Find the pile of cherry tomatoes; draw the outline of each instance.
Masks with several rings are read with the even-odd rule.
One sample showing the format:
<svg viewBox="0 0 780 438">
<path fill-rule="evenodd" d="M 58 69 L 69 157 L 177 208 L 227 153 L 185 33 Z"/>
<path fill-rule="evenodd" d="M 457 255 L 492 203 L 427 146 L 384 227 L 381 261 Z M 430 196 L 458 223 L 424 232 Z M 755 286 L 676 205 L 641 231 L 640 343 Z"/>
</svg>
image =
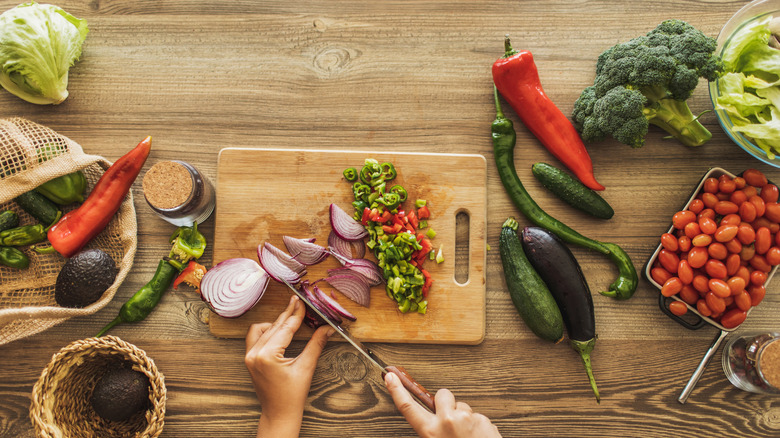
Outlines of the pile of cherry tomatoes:
<svg viewBox="0 0 780 438">
<path fill-rule="evenodd" d="M 762 172 L 751 168 L 735 178 L 725 174 L 717 178 L 710 177 L 705 180 L 701 190 L 685 209 L 674 214 L 672 220 L 674 230 L 661 236 L 662 248 L 650 271 L 652 278 L 662 286 L 661 293 L 667 297 L 677 296 L 681 300 L 669 303 L 670 312 L 680 316 L 686 314 L 689 306 L 728 329 L 738 326 L 745 320 L 748 311 L 762 301 L 766 293 L 765 284 L 771 270 L 780 263 L 780 210 L 778 186 L 770 183 Z"/>
</svg>

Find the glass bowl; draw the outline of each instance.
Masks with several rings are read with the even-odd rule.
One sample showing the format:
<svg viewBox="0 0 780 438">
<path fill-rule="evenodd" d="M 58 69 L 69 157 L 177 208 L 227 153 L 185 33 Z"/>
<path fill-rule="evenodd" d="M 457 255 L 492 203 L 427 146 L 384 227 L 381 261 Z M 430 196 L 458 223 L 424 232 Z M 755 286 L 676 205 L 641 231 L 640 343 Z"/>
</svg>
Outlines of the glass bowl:
<svg viewBox="0 0 780 438">
<path fill-rule="evenodd" d="M 780 14 L 780 0 L 755 0 L 742 7 L 727 21 L 717 37 L 718 47 L 715 52 L 720 55 L 728 45 L 733 35 L 746 24 L 774 13 Z M 780 152 L 776 158 L 770 158 L 765 151 L 760 148 L 747 137 L 740 133 L 733 130 L 734 125 L 728 114 L 723 109 L 717 109 L 717 98 L 720 94 L 719 80 L 709 82 L 709 93 L 719 124 L 729 137 L 739 146 L 748 153 L 759 160 L 771 166 L 780 168 Z"/>
</svg>

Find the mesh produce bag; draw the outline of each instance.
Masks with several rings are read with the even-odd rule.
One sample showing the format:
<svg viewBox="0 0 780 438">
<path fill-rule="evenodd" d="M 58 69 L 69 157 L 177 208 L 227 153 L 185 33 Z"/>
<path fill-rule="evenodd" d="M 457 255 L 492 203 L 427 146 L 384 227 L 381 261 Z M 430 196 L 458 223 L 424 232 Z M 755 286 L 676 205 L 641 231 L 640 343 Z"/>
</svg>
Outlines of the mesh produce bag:
<svg viewBox="0 0 780 438">
<path fill-rule="evenodd" d="M 30 259 L 30 266 L 26 269 L 15 269 L 0 265 L 0 345 L 43 331 L 71 317 L 92 314 L 106 305 L 111 299 L 131 268 L 137 245 L 137 227 L 132 193 L 128 193 L 119 210 L 106 228 L 84 248 L 99 248 L 112 257 L 119 270 L 114 282 L 98 301 L 84 308 L 65 308 L 58 306 L 54 298 L 54 289 L 57 275 L 67 259 L 56 253 L 40 254 L 27 247 L 19 247 Z M 87 179 L 87 195 L 111 163 L 99 156 L 85 154 L 80 145 L 48 128 L 21 118 L 0 119 L 0 211 L 11 209 L 19 213 L 20 225 L 35 224 L 35 220 L 18 206 L 12 199 L 55 177 L 82 170 Z M 78 204 L 61 207 L 64 212 L 76 208 Z"/>
</svg>

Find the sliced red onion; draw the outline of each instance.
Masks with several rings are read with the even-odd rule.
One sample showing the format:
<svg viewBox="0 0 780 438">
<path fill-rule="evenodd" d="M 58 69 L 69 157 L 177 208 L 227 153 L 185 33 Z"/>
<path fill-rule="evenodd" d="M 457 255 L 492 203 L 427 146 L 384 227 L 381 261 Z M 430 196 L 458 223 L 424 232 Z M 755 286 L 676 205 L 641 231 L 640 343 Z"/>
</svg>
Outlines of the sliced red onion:
<svg viewBox="0 0 780 438">
<path fill-rule="evenodd" d="M 297 273 L 301 274 L 301 276 L 305 275 L 307 266 L 296 260 L 291 256 L 282 250 L 267 242 L 265 242 L 262 246 L 258 246 L 258 257 L 260 257 L 260 252 L 262 248 L 269 251 L 283 264 L 293 271 Z"/>
<path fill-rule="evenodd" d="M 332 322 L 339 324 L 344 321 L 339 314 L 333 310 L 329 304 L 320 298 L 323 294 L 315 284 L 311 290 L 306 284 L 301 284 L 300 289 L 312 305 Z"/>
<path fill-rule="evenodd" d="M 302 271 L 297 271 L 289 266 L 291 260 L 300 265 L 301 264 L 291 258 L 283 260 L 273 249 L 273 245 L 266 242 L 263 246 L 258 246 L 258 256 L 261 266 L 271 278 L 278 282 L 286 281 L 291 284 L 295 284 L 299 282 L 302 277 L 306 274 L 305 266 L 301 265 L 303 267 Z M 281 250 L 275 249 L 285 256 L 287 256 Z"/>
<path fill-rule="evenodd" d="M 349 241 L 358 240 L 368 236 L 368 232 L 362 224 L 356 221 L 346 212 L 335 204 L 331 203 L 330 206 L 330 220 L 333 231 L 341 238 Z"/>
<path fill-rule="evenodd" d="M 383 271 L 376 263 L 368 259 L 360 258 L 356 258 L 345 264 L 346 267 L 364 276 L 368 281 L 370 286 L 375 286 L 384 283 Z"/>
<path fill-rule="evenodd" d="M 353 250 L 353 258 L 364 258 L 366 253 L 366 244 L 361 240 L 356 240 L 358 241 L 353 241 L 351 242 Z"/>
<path fill-rule="evenodd" d="M 324 304 L 329 307 L 329 309 L 335 313 L 340 317 L 342 317 L 351 321 L 355 321 L 356 317 L 350 312 L 346 309 L 333 297 L 327 294 L 321 290 L 318 286 L 314 285 L 313 290 L 314 295 Z"/>
<path fill-rule="evenodd" d="M 348 298 L 365 307 L 369 307 L 370 297 L 370 283 L 360 274 L 346 271 L 343 273 L 332 275 L 324 279 L 327 282 Z"/>
<path fill-rule="evenodd" d="M 232 258 L 219 263 L 207 271 L 201 280 L 200 289 L 201 297 L 217 315 L 227 318 L 235 318 L 241 316 L 251 309 L 262 298 L 270 278 L 260 265 L 253 260 L 245 258 Z"/>
<path fill-rule="evenodd" d="M 291 256 L 297 261 L 304 265 L 313 265 L 322 262 L 329 254 L 327 249 L 314 243 L 314 239 L 300 239 L 287 236 L 283 236 L 283 240 L 286 247 Z"/>
<path fill-rule="evenodd" d="M 335 232 L 331 230 L 328 237 L 328 247 L 331 252 L 341 256 L 348 259 L 352 259 L 352 247 L 351 242 L 343 239 L 338 236 Z"/>
</svg>

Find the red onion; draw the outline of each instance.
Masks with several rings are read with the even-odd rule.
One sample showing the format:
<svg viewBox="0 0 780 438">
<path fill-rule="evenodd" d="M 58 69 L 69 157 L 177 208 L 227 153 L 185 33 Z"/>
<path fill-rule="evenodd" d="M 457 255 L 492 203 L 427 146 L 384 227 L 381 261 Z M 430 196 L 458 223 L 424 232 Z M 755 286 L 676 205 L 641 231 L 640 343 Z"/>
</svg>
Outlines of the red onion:
<svg viewBox="0 0 780 438">
<path fill-rule="evenodd" d="M 348 241 L 341 238 L 333 231 L 331 231 L 328 238 L 328 248 L 331 253 L 335 252 L 343 257 L 347 259 L 358 258 L 364 258 L 366 251 L 366 247 L 364 242 L 360 240 Z M 340 258 L 340 262 L 344 263 Z"/>
<path fill-rule="evenodd" d="M 313 292 L 320 302 L 324 303 L 329 309 L 335 313 L 340 317 L 346 318 L 351 321 L 355 321 L 356 317 L 350 312 L 338 303 L 336 299 L 322 291 L 318 286 L 314 285 L 313 288 Z"/>
<path fill-rule="evenodd" d="M 334 273 L 338 273 L 345 272 L 345 270 L 351 271 L 360 275 L 369 283 L 369 286 L 375 286 L 384 283 L 383 271 L 377 264 L 370 260 L 360 258 L 362 259 L 354 259 L 346 261 L 343 268 L 339 268 L 328 270 L 328 274 L 331 275 L 332 271 L 339 271 Z"/>
<path fill-rule="evenodd" d="M 352 272 L 345 272 L 336 275 L 332 275 L 324 279 L 327 282 L 348 298 L 365 307 L 369 307 L 370 297 L 370 283 L 360 274 Z"/>
<path fill-rule="evenodd" d="M 201 280 L 200 289 L 201 297 L 217 315 L 227 318 L 236 318 L 250 310 L 262 297 L 269 281 L 269 275 L 253 260 L 245 258 L 232 258 L 219 263 L 207 271 Z"/>
<path fill-rule="evenodd" d="M 299 282 L 302 277 L 307 273 L 304 266 L 270 244 L 266 242 L 263 246 L 258 246 L 258 256 L 261 266 L 271 278 L 280 283 L 284 280 L 291 284 L 295 284 Z M 295 266 L 292 262 L 296 263 L 302 267 L 302 270 L 297 271 L 289 266 Z"/>
<path fill-rule="evenodd" d="M 319 263 L 325 259 L 329 254 L 327 249 L 314 243 L 314 239 L 299 239 L 288 236 L 283 236 L 283 241 L 291 256 L 297 261 L 304 265 L 313 265 Z"/>
<path fill-rule="evenodd" d="M 320 295 L 324 295 L 317 286 L 313 286 L 314 290 L 313 292 L 308 286 L 307 282 L 302 282 L 299 289 L 308 300 L 310 304 L 326 317 L 332 322 L 338 325 L 343 321 L 339 314 L 331 309 L 331 307 L 325 302 L 320 299 Z"/>
<path fill-rule="evenodd" d="M 350 241 L 358 240 L 368 236 L 368 232 L 362 224 L 356 221 L 346 212 L 335 204 L 330 204 L 330 220 L 333 231 L 342 239 Z"/>
</svg>

